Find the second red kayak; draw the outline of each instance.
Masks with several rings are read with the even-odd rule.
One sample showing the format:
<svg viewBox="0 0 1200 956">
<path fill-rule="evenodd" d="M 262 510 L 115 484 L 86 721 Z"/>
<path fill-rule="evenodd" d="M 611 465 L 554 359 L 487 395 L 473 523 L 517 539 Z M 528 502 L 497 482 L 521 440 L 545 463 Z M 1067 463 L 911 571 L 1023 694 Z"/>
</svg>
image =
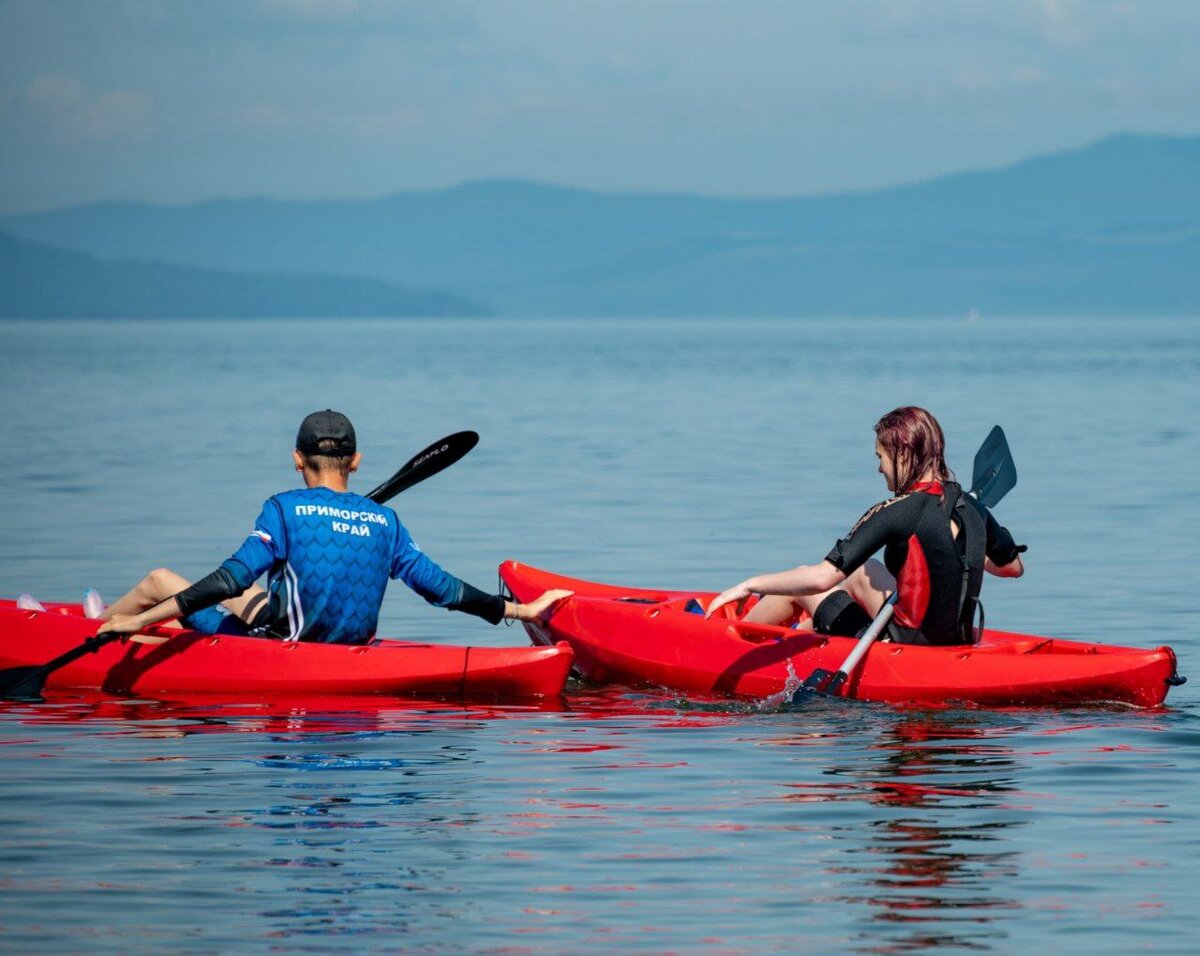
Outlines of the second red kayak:
<svg viewBox="0 0 1200 956">
<path fill-rule="evenodd" d="M 158 646 L 126 641 L 112 642 L 48 675 L 47 688 L 89 688 L 124 694 L 195 693 L 305 695 L 406 695 L 482 698 L 555 696 L 561 694 L 574 656 L 569 646 L 497 648 L 382 640 L 359 646 L 296 642 L 222 635 L 211 636 L 159 626 L 149 632 L 169 639 Z M 45 611 L 19 610 L 13 601 L 0 601 L 0 669 L 43 664 L 75 647 L 96 632 L 97 622 L 84 617 L 79 605 L 49 605 Z"/>
<path fill-rule="evenodd" d="M 732 604 L 710 619 L 685 609 L 694 601 L 704 608 L 715 595 L 709 592 L 666 591 L 613 586 L 558 575 L 509 560 L 500 566 L 501 577 L 518 600 L 525 601 L 552 587 L 575 591 L 545 625 L 525 625 L 535 645 L 567 640 L 575 652 L 574 669 L 586 679 L 599 683 L 665 687 L 685 692 L 763 699 L 795 690 L 817 667 L 836 671 L 856 643 L 854 639 L 740 621 L 732 617 Z M 1119 702 L 1146 707 L 1161 705 L 1170 687 L 1178 683 L 1175 653 L 1168 647 L 1144 649 L 1065 640 L 988 629 L 978 644 L 949 647 L 929 647 L 876 642 L 839 694 L 870 701 L 940 705 L 960 703 L 988 706 Z"/>
</svg>

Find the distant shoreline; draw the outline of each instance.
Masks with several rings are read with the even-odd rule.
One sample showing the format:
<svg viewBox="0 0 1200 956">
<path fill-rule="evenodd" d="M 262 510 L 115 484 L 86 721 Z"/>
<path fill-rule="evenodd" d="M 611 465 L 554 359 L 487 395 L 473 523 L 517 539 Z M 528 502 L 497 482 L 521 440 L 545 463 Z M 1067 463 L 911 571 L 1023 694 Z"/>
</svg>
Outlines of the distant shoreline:
<svg viewBox="0 0 1200 956">
<path fill-rule="evenodd" d="M 385 280 L 335 275 L 229 271 L 147 260 L 104 261 L 96 256 L 0 233 L 0 318 L 144 318 L 167 320 L 187 318 L 309 317 L 338 318 L 378 316 L 487 316 L 491 311 L 463 297 L 437 290 L 416 289 Z"/>
</svg>

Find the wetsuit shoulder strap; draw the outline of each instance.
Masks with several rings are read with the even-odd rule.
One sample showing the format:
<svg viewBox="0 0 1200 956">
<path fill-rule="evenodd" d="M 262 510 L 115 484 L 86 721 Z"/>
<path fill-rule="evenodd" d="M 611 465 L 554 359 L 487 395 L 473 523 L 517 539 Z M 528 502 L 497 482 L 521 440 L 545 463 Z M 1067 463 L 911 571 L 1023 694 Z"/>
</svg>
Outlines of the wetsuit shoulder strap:
<svg viewBox="0 0 1200 956">
<path fill-rule="evenodd" d="M 942 506 L 948 520 L 958 523 L 959 532 L 955 540 L 962 565 L 962 574 L 959 604 L 959 621 L 963 639 L 967 641 L 978 640 L 981 635 L 983 623 L 983 610 L 979 598 L 982 582 L 986 544 L 986 527 L 982 516 L 973 500 L 968 497 L 957 483 L 945 482 Z M 973 635 L 975 612 L 978 607 L 980 614 L 979 633 Z"/>
</svg>

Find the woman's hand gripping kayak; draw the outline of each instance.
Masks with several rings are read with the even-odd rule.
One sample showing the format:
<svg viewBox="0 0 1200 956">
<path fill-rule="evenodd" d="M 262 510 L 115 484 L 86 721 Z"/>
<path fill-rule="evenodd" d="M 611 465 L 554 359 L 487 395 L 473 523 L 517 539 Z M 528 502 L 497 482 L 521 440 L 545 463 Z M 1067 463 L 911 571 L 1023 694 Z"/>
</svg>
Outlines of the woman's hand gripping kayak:
<svg viewBox="0 0 1200 956">
<path fill-rule="evenodd" d="M 712 617 L 714 613 L 726 604 L 745 601 L 753 593 L 746 583 L 742 582 L 722 592 L 713 599 L 708 606 L 705 616 Z"/>
<path fill-rule="evenodd" d="M 710 617 L 723 606 L 735 601 L 743 601 L 753 594 L 767 595 L 766 600 L 776 600 L 787 605 L 788 612 L 794 612 L 800 609 L 792 604 L 793 598 L 829 589 L 836 586 L 846 577 L 836 568 L 827 562 L 813 566 L 801 566 L 785 571 L 753 576 L 722 592 L 709 605 L 705 616 Z"/>
</svg>

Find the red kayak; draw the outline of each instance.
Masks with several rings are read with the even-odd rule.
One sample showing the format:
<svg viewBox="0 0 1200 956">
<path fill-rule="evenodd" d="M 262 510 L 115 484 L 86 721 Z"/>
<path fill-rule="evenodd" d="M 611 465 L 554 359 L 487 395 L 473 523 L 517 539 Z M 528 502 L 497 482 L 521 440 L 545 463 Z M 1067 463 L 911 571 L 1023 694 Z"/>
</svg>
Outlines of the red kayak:
<svg viewBox="0 0 1200 956">
<path fill-rule="evenodd" d="M 543 625 L 525 625 L 535 645 L 567 640 L 575 652 L 574 669 L 584 678 L 599 683 L 664 687 L 690 693 L 719 694 L 761 699 L 793 691 L 818 667 L 836 672 L 856 643 L 853 638 L 829 637 L 790 628 L 742 622 L 734 617 L 734 605 L 727 605 L 711 619 L 685 609 L 694 600 L 703 608 L 716 594 L 709 592 L 664 591 L 613 586 L 575 579 L 509 561 L 500 566 L 500 575 L 517 600 L 527 601 L 549 588 L 566 588 L 576 593 Z M 1147 707 L 1162 704 L 1170 687 L 1183 681 L 1176 675 L 1176 658 L 1171 648 L 1142 649 L 986 630 L 978 644 L 951 647 L 929 647 L 875 642 L 859 668 L 841 688 L 839 695 L 862 700 L 929 705 L 960 703 L 988 706 L 1120 702 Z"/>
<path fill-rule="evenodd" d="M 561 695 L 574 655 L 566 644 L 537 648 L 495 648 L 380 640 L 360 646 L 294 642 L 224 635 L 214 636 L 160 626 L 143 633 L 169 638 L 164 644 L 150 645 L 127 640 L 110 643 L 49 674 L 47 687 L 99 689 L 111 693 L 207 693 L 301 695 L 384 695 L 473 697 L 543 697 Z M 0 668 L 42 664 L 75 647 L 96 632 L 97 622 L 84 617 L 80 605 L 53 604 L 43 612 L 18 609 L 14 601 L 0 601 Z"/>
</svg>

